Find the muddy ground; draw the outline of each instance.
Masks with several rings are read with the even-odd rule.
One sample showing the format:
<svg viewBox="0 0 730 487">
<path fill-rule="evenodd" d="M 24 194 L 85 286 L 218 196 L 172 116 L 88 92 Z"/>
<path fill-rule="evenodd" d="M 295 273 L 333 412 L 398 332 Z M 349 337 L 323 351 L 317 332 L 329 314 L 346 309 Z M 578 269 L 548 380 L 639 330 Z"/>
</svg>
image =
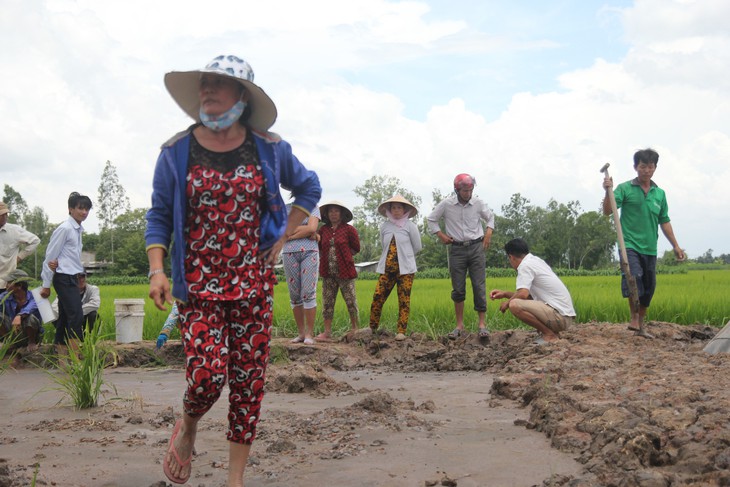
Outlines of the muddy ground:
<svg viewBox="0 0 730 487">
<path fill-rule="evenodd" d="M 453 342 L 416 335 L 397 343 L 390 333 L 375 337 L 365 330 L 334 344 L 293 345 L 282 339 L 275 340 L 259 432 L 247 470 L 247 486 L 533 486 L 627 486 L 730 485 L 730 354 L 708 355 L 701 350 L 718 329 L 662 323 L 649 323 L 654 340 L 634 337 L 624 324 L 590 323 L 572 327 L 558 344 L 534 346 L 535 334 L 520 330 L 493 333 L 488 343 L 472 335 Z M 0 486 L 28 486 L 35 474 L 39 485 L 78 486 L 166 486 L 160 463 L 175 417 L 180 414 L 181 393 L 184 383 L 181 347 L 172 342 L 157 356 L 149 344 L 119 346 L 119 367 L 106 370 L 107 385 L 98 408 L 75 412 L 59 392 L 50 390 L 48 373 L 27 364 L 0 377 L 3 427 L 0 431 Z M 201 423 L 190 486 L 224 486 L 227 449 L 222 433 L 225 423 L 225 400 L 221 400 Z M 25 361 L 44 362 L 41 356 L 31 355 Z"/>
</svg>

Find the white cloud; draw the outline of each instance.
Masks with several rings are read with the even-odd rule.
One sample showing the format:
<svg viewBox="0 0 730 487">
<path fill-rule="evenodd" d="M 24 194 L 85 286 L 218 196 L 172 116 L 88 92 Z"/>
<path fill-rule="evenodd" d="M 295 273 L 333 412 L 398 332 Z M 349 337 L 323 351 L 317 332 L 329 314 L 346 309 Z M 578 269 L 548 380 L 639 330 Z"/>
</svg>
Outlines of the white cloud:
<svg viewBox="0 0 730 487">
<path fill-rule="evenodd" d="M 217 2 L 215 12 L 193 2 L 11 1 L 5 2 L 0 22 L 4 76 L 0 78 L 0 105 L 5 121 L 0 137 L 1 183 L 15 187 L 32 206 L 42 206 L 55 223 L 65 218 L 64 202 L 69 191 L 78 190 L 95 198 L 105 160 L 112 160 L 135 208 L 148 205 L 152 171 L 160 143 L 189 123 L 165 91 L 161 81 L 165 71 L 195 69 L 220 52 L 235 52 L 252 61 L 258 81 L 276 102 L 281 116 L 274 129 L 291 142 L 298 157 L 321 174 L 326 199 L 340 199 L 352 206 L 359 204 L 351 190 L 374 174 L 394 175 L 423 198 L 422 215 L 430 210 L 432 188 L 449 191 L 454 174 L 467 171 L 477 176 L 477 192 L 497 211 L 515 191 L 542 206 L 552 197 L 561 202 L 579 200 L 585 210 L 596 209 L 602 197 L 598 168 L 609 161 L 615 181 L 632 178 L 631 157 L 636 149 L 652 145 L 661 155 L 656 181 L 666 189 L 678 241 L 695 257 L 709 248 L 730 253 L 727 211 L 730 199 L 722 186 L 730 174 L 730 79 L 727 75 L 730 38 L 725 19 L 730 18 L 730 4 L 721 0 L 686 1 L 642 0 L 620 12 L 630 47 L 624 58 L 613 62 L 598 57 L 589 65 L 567 66 L 554 92 L 522 91 L 503 101 L 503 113 L 489 120 L 450 89 L 447 79 L 470 79 L 471 74 L 491 69 L 481 56 L 501 49 L 505 54 L 559 47 L 553 39 L 510 38 L 481 29 L 468 10 L 455 6 L 448 19 L 435 19 L 427 2 L 327 1 Z M 390 80 L 405 79 L 402 65 L 413 61 L 474 56 L 468 73 L 443 65 L 444 78 L 425 77 L 416 81 L 442 89 L 445 98 L 437 104 L 423 99 L 423 120 L 408 118 L 405 102 L 371 74 Z M 94 230 L 94 212 L 87 225 Z"/>
</svg>

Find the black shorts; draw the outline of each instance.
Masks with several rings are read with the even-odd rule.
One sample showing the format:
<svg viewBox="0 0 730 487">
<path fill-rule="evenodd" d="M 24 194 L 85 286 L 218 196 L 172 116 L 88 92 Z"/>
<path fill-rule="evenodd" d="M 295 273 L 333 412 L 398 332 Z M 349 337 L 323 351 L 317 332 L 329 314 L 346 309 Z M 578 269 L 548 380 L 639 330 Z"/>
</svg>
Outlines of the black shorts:
<svg viewBox="0 0 730 487">
<path fill-rule="evenodd" d="M 639 296 L 640 305 L 647 308 L 649 307 L 656 288 L 656 268 L 657 256 L 641 254 L 632 249 L 626 249 L 630 271 L 636 280 Z M 628 284 L 624 275 L 622 273 L 621 287 L 623 297 L 628 298 L 629 294 Z"/>
</svg>

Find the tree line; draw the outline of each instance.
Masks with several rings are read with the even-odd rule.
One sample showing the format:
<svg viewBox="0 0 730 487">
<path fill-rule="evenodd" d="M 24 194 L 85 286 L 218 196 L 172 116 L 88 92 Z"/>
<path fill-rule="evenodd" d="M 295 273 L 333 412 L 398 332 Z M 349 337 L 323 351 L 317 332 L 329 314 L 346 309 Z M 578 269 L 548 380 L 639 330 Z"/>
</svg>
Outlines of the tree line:
<svg viewBox="0 0 730 487">
<path fill-rule="evenodd" d="M 508 268 L 509 264 L 503 251 L 504 244 L 512 238 L 521 237 L 527 241 L 532 252 L 542 258 L 554 268 L 596 270 L 616 265 L 616 236 L 611 217 L 606 217 L 599 210 L 583 211 L 578 201 L 563 203 L 551 199 L 545 207 L 536 206 L 519 193 L 514 193 L 507 204 L 495 211 L 495 230 L 490 248 L 486 255 L 487 266 L 497 268 Z M 93 207 L 100 223 L 99 233 L 84 233 L 84 251 L 96 254 L 96 261 L 106 263 L 101 269 L 101 274 L 113 276 L 145 276 L 148 268 L 144 237 L 146 208 L 131 209 L 129 200 L 112 163 L 107 160 Z M 383 219 L 377 211 L 378 205 L 395 194 L 401 194 L 421 210 L 415 220 L 421 233 L 423 249 L 416 259 L 420 270 L 448 267 L 446 247 L 429 233 L 421 198 L 403 186 L 397 177 L 375 175 L 353 190 L 363 203 L 353 209 L 353 224 L 360 234 L 361 251 L 355 258 L 356 263 L 376 261 L 380 256 L 379 227 Z M 11 210 L 8 221 L 22 226 L 39 237 L 41 241 L 34 258 L 25 259 L 19 267 L 35 277 L 39 276 L 47 244 L 53 231 L 60 222 L 52 224 L 43 208 L 36 206 L 31 208 L 22 196 L 11 186 L 5 183 L 3 198 Z M 701 263 L 730 263 L 730 254 L 713 255 L 710 249 L 694 261 Z M 435 188 L 432 192 L 432 207 L 447 197 Z M 674 260 L 671 250 L 659 259 L 665 264 L 672 264 Z"/>
</svg>

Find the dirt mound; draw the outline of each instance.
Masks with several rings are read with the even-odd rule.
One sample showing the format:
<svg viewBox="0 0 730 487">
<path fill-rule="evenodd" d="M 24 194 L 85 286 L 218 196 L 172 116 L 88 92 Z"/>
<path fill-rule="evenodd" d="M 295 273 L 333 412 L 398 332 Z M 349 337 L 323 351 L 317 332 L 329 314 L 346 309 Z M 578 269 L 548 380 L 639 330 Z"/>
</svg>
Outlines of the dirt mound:
<svg viewBox="0 0 730 487">
<path fill-rule="evenodd" d="M 529 410 L 529 418 L 514 423 L 545 434 L 553 448 L 572 454 L 584 467 L 578 475 L 552 475 L 543 485 L 616 486 L 730 485 L 730 354 L 709 355 L 701 350 L 718 330 L 703 325 L 687 326 L 655 322 L 646 324 L 654 340 L 637 337 L 623 324 L 595 323 L 577 325 L 565 333 L 560 343 L 537 346 L 534 332 L 519 330 L 496 332 L 487 340 L 468 333 L 455 341 L 415 334 L 398 343 L 389 332 L 374 334 L 368 330 L 355 331 L 336 343 L 314 345 L 292 344 L 286 339 L 272 340 L 272 362 L 267 375 L 267 391 L 327 398 L 328 406 L 357 393 L 362 398 L 345 406 L 323 408 L 302 413 L 272 408 L 261 421 L 258 441 L 268 457 L 286 455 L 293 460 L 283 465 L 269 464 L 267 459 L 252 457 L 251 463 L 266 470 L 263 475 L 273 479 L 284 470 L 312 464 L 312 456 L 322 459 L 357 457 L 369 451 L 388 451 L 384 440 L 365 440 L 361 432 L 375 430 L 426 432 L 449 425 L 428 418 L 435 408 L 433 401 L 398 400 L 386 390 L 358 388 L 337 379 L 336 371 L 379 373 L 393 371 L 409 374 L 485 371 L 494 374 L 488 406 L 499 407 L 500 400 L 514 400 Z M 171 410 L 111 416 L 112 421 L 88 420 L 39 421 L 37 429 L 89 431 L 88 441 L 112 441 L 113 436 L 92 436 L 91 432 L 116 432 L 120 422 L 150 425 L 153 431 L 171 425 L 175 416 Z M 184 361 L 180 343 L 172 340 L 159 352 L 150 343 L 116 346 L 116 360 L 119 365 L 142 367 L 171 366 L 181 368 Z M 27 479 L 31 472 L 20 473 L 0 459 L 0 485 L 15 485 L 11 477 Z M 124 441 L 133 446 L 144 439 L 131 435 Z M 202 429 L 219 430 L 221 426 L 202 422 Z M 15 443 L 16 437 L 0 437 L 0 444 Z M 456 481 L 444 475 L 442 485 Z"/>
</svg>

